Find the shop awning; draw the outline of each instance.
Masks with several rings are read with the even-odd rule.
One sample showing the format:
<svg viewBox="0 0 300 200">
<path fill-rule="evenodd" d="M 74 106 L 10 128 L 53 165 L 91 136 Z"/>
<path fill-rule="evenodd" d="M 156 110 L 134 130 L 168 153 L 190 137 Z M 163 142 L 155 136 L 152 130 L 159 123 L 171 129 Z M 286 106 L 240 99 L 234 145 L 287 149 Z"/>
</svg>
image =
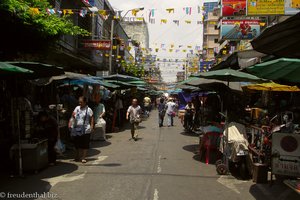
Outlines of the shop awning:
<svg viewBox="0 0 300 200">
<path fill-rule="evenodd" d="M 264 30 L 258 37 L 251 42 L 254 49 L 260 52 L 267 54 L 274 55 L 278 57 L 296 58 L 300 58 L 300 20 L 300 13 L 295 15 L 282 22 Z"/>
<path fill-rule="evenodd" d="M 285 83 L 300 83 L 300 59 L 281 58 L 279 59 L 278 59 L 262 63 L 246 68 L 249 72 L 259 77 L 275 81 L 279 81 Z"/>
</svg>

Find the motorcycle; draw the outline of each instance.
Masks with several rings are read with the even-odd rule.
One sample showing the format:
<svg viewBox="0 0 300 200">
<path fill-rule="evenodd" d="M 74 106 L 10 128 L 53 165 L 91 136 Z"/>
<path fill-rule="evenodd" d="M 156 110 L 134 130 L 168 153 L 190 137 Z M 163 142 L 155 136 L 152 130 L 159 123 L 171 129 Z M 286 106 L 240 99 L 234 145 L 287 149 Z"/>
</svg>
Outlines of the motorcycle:
<svg viewBox="0 0 300 200">
<path fill-rule="evenodd" d="M 188 132 L 193 132 L 194 120 L 194 110 L 190 109 L 188 110 L 186 110 L 184 117 L 184 127 L 187 133 Z"/>
</svg>

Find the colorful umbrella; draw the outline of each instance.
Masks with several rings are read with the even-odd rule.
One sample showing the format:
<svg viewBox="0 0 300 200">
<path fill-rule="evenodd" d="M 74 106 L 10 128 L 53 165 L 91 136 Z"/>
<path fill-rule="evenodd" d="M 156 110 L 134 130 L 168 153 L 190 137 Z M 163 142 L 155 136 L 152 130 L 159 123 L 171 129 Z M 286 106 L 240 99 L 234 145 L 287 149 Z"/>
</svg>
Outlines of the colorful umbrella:
<svg viewBox="0 0 300 200">
<path fill-rule="evenodd" d="M 300 83 L 300 75 L 299 77 L 300 71 L 300 59 L 282 58 L 278 59 L 262 63 L 246 68 L 249 72 L 259 77 L 275 81 L 278 81 L 292 83 Z"/>
<path fill-rule="evenodd" d="M 269 83 L 253 84 L 242 86 L 242 88 L 245 88 L 251 90 L 266 91 L 270 91 L 287 92 L 299 92 L 300 90 L 300 88 L 299 88 L 296 86 L 282 85 L 277 83 L 271 82 Z"/>
</svg>

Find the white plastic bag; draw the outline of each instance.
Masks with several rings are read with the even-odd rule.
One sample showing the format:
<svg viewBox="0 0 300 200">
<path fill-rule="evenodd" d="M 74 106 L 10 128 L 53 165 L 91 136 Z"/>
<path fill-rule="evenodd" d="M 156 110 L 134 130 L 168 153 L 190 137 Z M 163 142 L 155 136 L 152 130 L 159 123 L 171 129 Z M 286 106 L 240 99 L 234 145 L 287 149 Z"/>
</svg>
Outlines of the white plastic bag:
<svg viewBox="0 0 300 200">
<path fill-rule="evenodd" d="M 66 148 L 62 141 L 59 139 L 58 139 L 54 148 L 55 148 L 55 151 L 59 154 L 63 154 L 65 152 Z"/>
<path fill-rule="evenodd" d="M 98 119 L 95 125 L 95 128 L 100 128 L 105 126 L 106 125 L 106 121 L 102 118 L 98 118 Z"/>
</svg>

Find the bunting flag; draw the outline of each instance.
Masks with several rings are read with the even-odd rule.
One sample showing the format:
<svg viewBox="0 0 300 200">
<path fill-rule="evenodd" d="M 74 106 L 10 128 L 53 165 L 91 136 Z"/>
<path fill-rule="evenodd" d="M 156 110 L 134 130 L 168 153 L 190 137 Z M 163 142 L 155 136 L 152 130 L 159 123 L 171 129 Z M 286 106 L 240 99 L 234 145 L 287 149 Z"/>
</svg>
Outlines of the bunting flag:
<svg viewBox="0 0 300 200">
<path fill-rule="evenodd" d="M 85 17 L 87 14 L 87 10 L 85 9 L 81 9 L 83 10 L 80 10 L 79 14 L 81 17 Z"/>
<path fill-rule="evenodd" d="M 155 9 L 150 9 L 149 12 L 149 22 L 152 20 L 150 19 L 154 17 L 154 13 Z M 154 23 L 155 23 L 155 22 L 154 21 Z"/>
<path fill-rule="evenodd" d="M 99 10 L 98 13 L 103 16 L 107 16 L 108 14 L 109 13 L 105 10 Z"/>
<path fill-rule="evenodd" d="M 139 21 L 143 21 L 145 19 L 143 17 L 142 17 L 135 18 Z"/>
<path fill-rule="evenodd" d="M 173 49 L 169 49 L 169 52 L 173 52 Z"/>
<path fill-rule="evenodd" d="M 149 21 L 150 24 L 155 24 L 155 19 L 153 18 L 152 17 Z"/>
<path fill-rule="evenodd" d="M 183 51 L 184 52 L 186 52 L 185 48 Z"/>
<path fill-rule="evenodd" d="M 165 48 L 165 44 L 161 44 L 161 48 Z"/>
<path fill-rule="evenodd" d="M 200 49 L 201 51 L 201 46 L 195 46 L 195 50 L 199 51 Z"/>
<path fill-rule="evenodd" d="M 197 21 L 198 26 L 199 25 L 204 23 L 201 21 Z"/>
<path fill-rule="evenodd" d="M 191 15 L 192 13 L 192 7 L 186 7 L 184 8 L 183 8 L 185 12 L 187 15 Z"/>
<path fill-rule="evenodd" d="M 71 10 L 73 9 L 63 9 L 62 13 L 65 15 L 68 14 L 70 15 L 75 13 Z"/>
<path fill-rule="evenodd" d="M 201 12 L 201 7 L 199 6 L 197 6 L 198 12 L 199 15 Z"/>
<path fill-rule="evenodd" d="M 141 9 L 133 9 L 131 12 L 133 16 L 136 16 L 137 14 L 140 10 Z"/>
<path fill-rule="evenodd" d="M 191 24 L 191 20 L 185 20 L 186 24 Z"/>
<path fill-rule="evenodd" d="M 91 5 L 89 1 L 90 0 L 81 0 L 86 6 L 90 7 Z"/>
<path fill-rule="evenodd" d="M 183 47 L 183 45 L 179 45 L 179 48 Z"/>
<path fill-rule="evenodd" d="M 170 48 L 174 48 L 174 44 L 169 45 L 172 47 Z"/>
<path fill-rule="evenodd" d="M 127 49 L 129 51 L 133 48 L 130 46 L 128 46 Z"/>
<path fill-rule="evenodd" d="M 112 49 L 115 50 L 117 49 L 117 46 L 113 46 Z"/>
<path fill-rule="evenodd" d="M 157 48 L 155 48 L 155 52 L 158 52 L 160 50 Z"/>
<path fill-rule="evenodd" d="M 161 24 L 166 24 L 167 23 L 167 19 L 161 19 Z"/>
<path fill-rule="evenodd" d="M 173 8 L 169 8 L 165 10 L 169 13 L 174 13 L 175 9 Z"/>
<path fill-rule="evenodd" d="M 55 9 L 51 9 L 47 8 L 46 11 L 48 15 L 55 14 L 56 13 Z"/>
<path fill-rule="evenodd" d="M 187 48 L 192 48 L 192 46 L 188 45 Z"/>
<path fill-rule="evenodd" d="M 181 51 L 178 49 L 175 50 L 176 54 L 177 53 Z"/>
<path fill-rule="evenodd" d="M 179 26 L 179 20 L 173 20 L 174 23 L 178 26 Z"/>
<path fill-rule="evenodd" d="M 40 14 L 40 12 L 38 8 L 31 8 L 33 7 L 29 8 L 31 14 L 34 15 Z"/>
</svg>

